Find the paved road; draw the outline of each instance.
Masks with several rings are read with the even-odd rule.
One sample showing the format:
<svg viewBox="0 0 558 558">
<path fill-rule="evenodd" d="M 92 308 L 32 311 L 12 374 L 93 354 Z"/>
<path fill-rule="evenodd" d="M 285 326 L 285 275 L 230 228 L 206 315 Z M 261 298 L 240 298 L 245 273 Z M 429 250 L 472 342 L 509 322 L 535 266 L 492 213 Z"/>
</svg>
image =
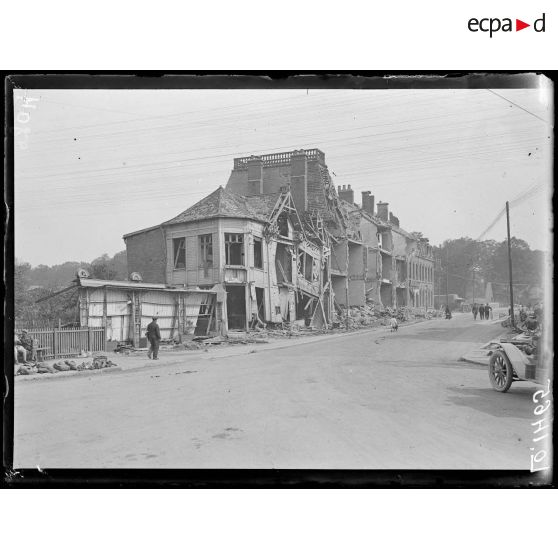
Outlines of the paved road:
<svg viewBox="0 0 558 558">
<path fill-rule="evenodd" d="M 256 345 L 252 354 L 194 356 L 188 352 L 181 363 L 160 361 L 149 367 L 108 375 L 15 383 L 15 467 L 133 467 L 320 468 L 393 468 L 528 469 L 533 410 L 531 397 L 537 386 L 526 382 L 514 384 L 506 395 L 491 390 L 485 368 L 457 361 L 465 352 L 503 331 L 499 325 L 471 320 L 468 315 L 458 315 L 451 321 L 435 320 L 403 328 L 397 333 L 367 331 L 345 336 L 328 336 L 311 343 L 279 348 Z"/>
</svg>

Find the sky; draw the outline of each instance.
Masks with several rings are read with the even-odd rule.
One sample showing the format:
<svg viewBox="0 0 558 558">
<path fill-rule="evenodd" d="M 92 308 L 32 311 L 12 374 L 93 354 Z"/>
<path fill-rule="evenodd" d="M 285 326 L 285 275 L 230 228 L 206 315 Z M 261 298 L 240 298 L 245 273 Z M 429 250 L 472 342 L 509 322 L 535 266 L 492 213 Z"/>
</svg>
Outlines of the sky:
<svg viewBox="0 0 558 558">
<path fill-rule="evenodd" d="M 227 182 L 235 157 L 312 148 L 322 149 L 335 185 L 351 184 L 357 204 L 361 202 L 361 191 L 370 190 L 377 200 L 387 202 L 405 230 L 422 232 L 433 244 L 463 236 L 477 238 L 500 216 L 483 238 L 505 240 L 506 222 L 501 210 L 510 201 L 511 234 L 527 241 L 533 249 L 551 248 L 552 129 L 553 115 L 552 92 L 544 81 L 539 89 L 475 90 L 323 90 L 16 90 L 13 95 L 16 124 L 14 173 L 15 258 L 35 265 L 51 265 L 68 261 L 90 261 L 104 253 L 111 255 L 126 248 L 122 235 L 167 221 Z"/>
</svg>

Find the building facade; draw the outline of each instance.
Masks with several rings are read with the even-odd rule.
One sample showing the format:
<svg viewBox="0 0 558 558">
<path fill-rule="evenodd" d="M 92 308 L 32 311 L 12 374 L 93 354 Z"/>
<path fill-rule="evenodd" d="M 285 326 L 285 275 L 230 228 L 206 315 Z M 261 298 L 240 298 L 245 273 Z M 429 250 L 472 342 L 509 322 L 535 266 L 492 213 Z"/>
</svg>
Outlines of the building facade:
<svg viewBox="0 0 558 558">
<path fill-rule="evenodd" d="M 371 192 L 364 192 L 361 206 L 355 204 L 351 187 L 335 188 L 322 151 L 311 149 L 235 159 L 226 188 L 220 188 L 196 204 L 165 223 L 125 235 L 129 272 L 139 272 L 145 280 L 188 289 L 211 289 L 222 294 L 223 303 L 218 316 L 221 332 L 225 333 L 230 329 L 248 329 L 262 322 L 275 323 L 296 322 L 320 328 L 331 326 L 334 308 L 361 305 L 369 300 L 385 306 L 411 306 L 419 308 L 432 306 L 433 267 L 431 250 L 427 240 L 404 231 L 386 203 L 378 202 L 376 212 Z"/>
</svg>

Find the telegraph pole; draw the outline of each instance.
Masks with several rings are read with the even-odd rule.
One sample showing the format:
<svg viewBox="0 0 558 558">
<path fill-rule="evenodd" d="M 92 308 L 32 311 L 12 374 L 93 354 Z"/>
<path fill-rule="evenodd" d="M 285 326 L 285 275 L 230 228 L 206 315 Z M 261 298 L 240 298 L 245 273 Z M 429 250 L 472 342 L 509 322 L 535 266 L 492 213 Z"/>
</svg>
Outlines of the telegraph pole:
<svg viewBox="0 0 558 558">
<path fill-rule="evenodd" d="M 509 275 L 510 298 L 511 316 L 511 321 L 512 327 L 515 327 L 514 307 L 513 290 L 512 270 L 511 247 L 510 229 L 509 206 L 509 202 L 506 202 L 507 233 L 508 253 Z"/>
<path fill-rule="evenodd" d="M 449 276 L 449 264 L 448 247 L 448 243 L 446 243 L 446 305 L 449 309 L 449 294 L 448 290 Z"/>
<path fill-rule="evenodd" d="M 472 300 L 473 306 L 475 303 L 475 266 L 473 266 L 472 273 L 473 273 L 472 292 Z"/>
<path fill-rule="evenodd" d="M 349 329 L 349 261 L 350 263 L 349 254 L 349 241 L 347 236 L 346 257 L 346 277 L 345 284 L 346 306 L 346 316 L 345 323 L 347 332 Z"/>
</svg>

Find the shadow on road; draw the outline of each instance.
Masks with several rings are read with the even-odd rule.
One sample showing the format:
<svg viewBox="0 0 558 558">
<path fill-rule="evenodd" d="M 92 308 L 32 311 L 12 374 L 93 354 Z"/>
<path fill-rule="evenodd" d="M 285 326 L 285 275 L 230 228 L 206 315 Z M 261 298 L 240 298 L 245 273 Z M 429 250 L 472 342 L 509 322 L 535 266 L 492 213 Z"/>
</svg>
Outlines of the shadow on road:
<svg viewBox="0 0 558 558">
<path fill-rule="evenodd" d="M 374 359 L 373 364 L 383 364 L 387 366 L 394 366 L 403 367 L 406 369 L 414 368 L 419 369 L 427 369 L 459 370 L 461 371 L 467 368 L 470 368 L 470 365 L 454 360 L 433 361 L 421 360 L 405 360 L 394 357 L 388 360 L 382 360 Z"/>
<path fill-rule="evenodd" d="M 401 332 L 393 336 L 402 339 L 415 339 L 434 341 L 447 341 L 456 340 L 466 342 L 474 342 L 485 341 L 489 339 L 499 332 L 498 328 L 487 326 L 485 327 L 481 326 L 477 328 L 471 327 L 469 323 L 466 327 L 439 327 L 422 329 L 407 333 Z"/>
<path fill-rule="evenodd" d="M 530 419 L 533 415 L 532 397 L 533 389 L 526 387 L 512 387 L 510 391 L 506 393 L 499 393 L 488 386 L 484 388 L 449 387 L 448 389 L 457 395 L 447 397 L 450 402 L 456 405 L 469 407 L 478 411 L 497 417 L 509 417 Z"/>
</svg>

